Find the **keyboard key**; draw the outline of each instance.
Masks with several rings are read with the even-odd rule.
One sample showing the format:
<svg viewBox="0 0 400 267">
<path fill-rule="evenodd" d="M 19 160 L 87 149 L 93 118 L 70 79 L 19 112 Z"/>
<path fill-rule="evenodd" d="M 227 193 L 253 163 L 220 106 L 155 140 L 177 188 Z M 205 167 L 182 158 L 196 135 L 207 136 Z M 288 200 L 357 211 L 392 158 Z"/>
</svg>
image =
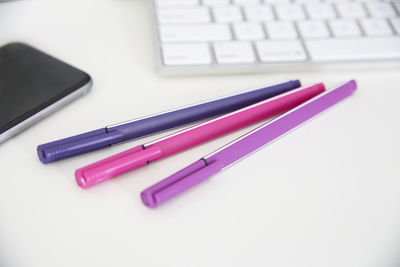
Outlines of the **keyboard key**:
<svg viewBox="0 0 400 267">
<path fill-rule="evenodd" d="M 211 64 L 212 60 L 210 50 L 208 44 L 202 43 L 187 43 L 183 44 L 164 44 L 162 47 L 162 54 L 163 60 L 165 65 L 175 66 L 182 65 L 198 65 Z"/>
<path fill-rule="evenodd" d="M 233 0 L 233 4 L 238 5 L 249 5 L 260 4 L 260 0 Z"/>
<path fill-rule="evenodd" d="M 400 18 L 395 18 L 397 19 L 392 19 L 390 20 L 392 25 L 393 25 L 393 27 L 397 33 L 398 34 L 400 34 Z"/>
<path fill-rule="evenodd" d="M 361 31 L 359 26 L 355 20 L 333 20 L 328 22 L 334 36 L 341 37 L 352 37 L 361 36 Z"/>
<path fill-rule="evenodd" d="M 229 26 L 225 24 L 211 24 L 199 24 L 172 26 L 160 26 L 159 29 L 160 34 L 160 38 L 162 42 L 183 42 L 222 41 L 226 41 L 232 38 Z"/>
<path fill-rule="evenodd" d="M 202 0 L 202 4 L 208 6 L 213 6 L 224 5 L 228 5 L 230 4 L 230 0 Z"/>
<path fill-rule="evenodd" d="M 391 4 L 392 3 L 378 2 L 369 2 L 371 3 L 366 3 L 366 6 L 368 10 L 372 17 L 377 18 L 387 18 L 396 17 L 396 12 Z"/>
<path fill-rule="evenodd" d="M 272 39 L 296 39 L 297 37 L 297 33 L 293 23 L 291 22 L 280 22 L 276 21 L 278 22 L 267 22 L 264 24 L 267 31 L 268 37 Z"/>
<path fill-rule="evenodd" d="M 330 34 L 325 22 L 317 21 L 302 21 L 297 23 L 300 33 L 303 37 L 304 38 L 308 39 L 309 38 L 324 38 L 329 37 Z"/>
<path fill-rule="evenodd" d="M 233 26 L 234 32 L 236 39 L 241 40 L 260 40 L 265 38 L 265 35 L 262 27 L 260 23 L 254 22 L 245 22 L 241 23 L 235 23 Z"/>
<path fill-rule="evenodd" d="M 256 48 L 261 61 L 266 63 L 273 62 L 287 62 L 306 61 L 307 57 L 300 41 L 296 40 L 288 40 L 276 41 L 270 40 L 272 41 L 261 41 L 256 43 Z"/>
<path fill-rule="evenodd" d="M 247 20 L 250 21 L 262 22 L 267 21 L 274 20 L 274 15 L 271 7 L 269 6 L 245 6 L 244 9 L 244 13 Z"/>
<path fill-rule="evenodd" d="M 294 2 L 301 4 L 310 4 L 319 3 L 322 1 L 318 0 L 294 0 Z"/>
<path fill-rule="evenodd" d="M 291 0 L 264 0 L 264 3 L 267 4 L 278 4 L 287 3 L 291 2 Z"/>
<path fill-rule="evenodd" d="M 224 7 L 216 7 L 212 9 L 213 11 L 214 17 L 217 22 L 238 22 L 243 20 L 242 15 L 242 14 L 239 7 L 235 6 L 228 6 Z"/>
<path fill-rule="evenodd" d="M 364 31 L 367 35 L 376 36 L 392 35 L 393 33 L 391 28 L 387 21 L 388 20 L 380 19 L 364 19 L 359 21 Z"/>
<path fill-rule="evenodd" d="M 336 6 L 340 16 L 346 18 L 362 18 L 367 16 L 366 10 L 365 9 L 361 3 L 338 3 Z"/>
<path fill-rule="evenodd" d="M 400 0 L 399 2 L 395 3 L 394 4 L 395 7 L 399 15 L 400 15 Z"/>
<path fill-rule="evenodd" d="M 308 14 L 311 19 L 331 19 L 336 18 L 336 13 L 332 5 L 330 4 L 325 4 L 327 3 L 323 4 L 314 4 L 308 5 L 306 6 L 306 10 Z"/>
<path fill-rule="evenodd" d="M 305 62 L 331 62 L 340 61 L 346 63 L 353 61 L 400 60 L 400 0 L 151 0 L 156 4 L 161 59 L 165 67 L 204 66 L 203 69 L 215 69 L 218 64 L 221 69 L 228 69 L 241 64 L 252 65 L 256 68 L 266 63 Z"/>
<path fill-rule="evenodd" d="M 155 2 L 157 7 L 162 7 L 160 8 L 167 7 L 186 6 L 194 6 L 199 5 L 199 1 L 197 0 L 156 0 Z"/>
<path fill-rule="evenodd" d="M 305 14 L 301 5 L 295 4 L 288 4 L 284 5 L 277 5 L 275 8 L 278 18 L 278 19 L 285 20 L 292 20 L 290 21 L 296 20 L 300 20 L 305 19 Z"/>
<path fill-rule="evenodd" d="M 193 7 L 189 8 L 171 8 L 159 9 L 157 13 L 158 21 L 160 24 L 179 23 L 195 23 L 210 22 L 211 18 L 208 9 L 203 7 Z"/>
<path fill-rule="evenodd" d="M 223 43 L 218 43 L 214 44 L 214 48 L 217 62 L 221 64 L 233 64 L 252 63 L 256 60 L 252 45 L 247 42 L 225 42 Z"/>
<path fill-rule="evenodd" d="M 317 62 L 326 61 L 340 61 L 359 60 L 400 59 L 400 37 L 381 37 L 359 38 L 331 39 L 310 40 L 304 42 L 312 59 Z"/>
<path fill-rule="evenodd" d="M 332 3 L 347 3 L 350 1 L 348 0 L 325 0 L 325 2 Z"/>
</svg>

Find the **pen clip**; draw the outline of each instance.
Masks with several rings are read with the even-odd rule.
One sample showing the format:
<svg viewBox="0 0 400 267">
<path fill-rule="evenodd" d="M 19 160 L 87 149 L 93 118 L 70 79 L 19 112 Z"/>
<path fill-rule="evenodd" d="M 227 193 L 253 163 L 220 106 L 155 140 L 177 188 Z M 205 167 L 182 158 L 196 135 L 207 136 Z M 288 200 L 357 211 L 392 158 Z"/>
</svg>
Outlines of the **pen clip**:
<svg viewBox="0 0 400 267">
<path fill-rule="evenodd" d="M 219 161 L 214 161 L 208 164 L 205 160 L 202 159 L 192 164 L 178 172 L 174 174 L 154 185 L 148 188 L 141 193 L 141 197 L 144 204 L 149 207 L 154 208 L 173 197 L 181 193 L 198 184 L 208 178 L 214 174 L 218 173 L 225 166 Z"/>
<path fill-rule="evenodd" d="M 67 138 L 44 144 L 37 147 L 37 151 L 39 159 L 44 163 L 47 163 L 80 154 L 84 151 L 90 151 L 106 147 L 124 140 L 124 135 L 120 132 L 115 130 L 109 131 L 105 128 L 100 129 L 77 135 Z"/>
</svg>

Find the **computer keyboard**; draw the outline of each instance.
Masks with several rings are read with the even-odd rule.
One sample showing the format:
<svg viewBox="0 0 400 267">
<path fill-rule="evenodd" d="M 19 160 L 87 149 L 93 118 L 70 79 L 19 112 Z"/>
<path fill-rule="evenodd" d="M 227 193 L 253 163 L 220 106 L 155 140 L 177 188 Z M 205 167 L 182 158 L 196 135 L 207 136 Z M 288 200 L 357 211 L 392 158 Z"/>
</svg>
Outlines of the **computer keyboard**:
<svg viewBox="0 0 400 267">
<path fill-rule="evenodd" d="M 400 0 L 385 1 L 373 0 L 153 0 L 156 13 L 157 37 L 161 71 L 172 71 L 169 73 L 209 73 L 222 71 L 235 72 L 249 72 L 275 70 L 283 70 L 291 68 L 304 68 L 353 63 L 359 64 L 385 62 L 400 62 Z"/>
</svg>

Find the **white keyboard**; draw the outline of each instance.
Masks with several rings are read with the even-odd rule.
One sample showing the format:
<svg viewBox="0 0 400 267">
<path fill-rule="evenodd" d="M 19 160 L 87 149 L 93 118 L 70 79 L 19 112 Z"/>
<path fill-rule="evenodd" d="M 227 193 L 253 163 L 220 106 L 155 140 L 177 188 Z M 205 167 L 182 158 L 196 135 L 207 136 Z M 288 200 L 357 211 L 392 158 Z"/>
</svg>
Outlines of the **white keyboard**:
<svg viewBox="0 0 400 267">
<path fill-rule="evenodd" d="M 289 67 L 301 67 L 318 66 L 337 63 L 353 63 L 363 64 L 371 62 L 400 62 L 400 0 L 262 0 L 154 0 L 157 22 L 157 27 L 160 56 L 160 64 L 163 70 L 184 73 L 231 71 L 248 72 L 272 70 L 283 70 Z"/>
</svg>

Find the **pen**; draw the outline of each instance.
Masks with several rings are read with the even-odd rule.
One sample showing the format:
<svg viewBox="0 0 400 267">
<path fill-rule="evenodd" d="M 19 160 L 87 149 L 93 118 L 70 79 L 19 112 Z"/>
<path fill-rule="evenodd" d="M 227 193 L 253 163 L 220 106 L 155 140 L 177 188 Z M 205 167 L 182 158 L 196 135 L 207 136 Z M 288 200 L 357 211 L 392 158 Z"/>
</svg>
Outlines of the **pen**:
<svg viewBox="0 0 400 267">
<path fill-rule="evenodd" d="M 296 89 L 241 109 L 236 111 L 199 124 L 159 139 L 127 150 L 79 169 L 75 173 L 76 181 L 81 187 L 86 188 L 148 164 L 155 161 L 177 153 L 251 124 L 277 115 L 290 109 L 304 102 L 325 90 L 324 84 L 316 84 L 308 87 Z"/>
<path fill-rule="evenodd" d="M 165 179 L 148 188 L 141 193 L 141 197 L 144 204 L 149 207 L 153 208 L 157 206 L 223 170 L 259 149 L 275 140 L 311 119 L 323 111 L 331 107 L 337 103 L 348 97 L 355 91 L 357 86 L 355 81 L 351 80 L 331 90 L 316 96 L 308 101 L 255 129 L 215 151 Z"/>
<path fill-rule="evenodd" d="M 37 146 L 38 157 L 44 163 L 48 163 L 88 152 L 162 131 L 191 123 L 230 112 L 291 90 L 300 87 L 300 80 L 294 80 L 268 86 L 260 89 L 247 91 L 242 93 L 220 98 L 205 102 L 137 119 L 113 125 L 107 126 L 103 128 L 66 138 Z"/>
</svg>

